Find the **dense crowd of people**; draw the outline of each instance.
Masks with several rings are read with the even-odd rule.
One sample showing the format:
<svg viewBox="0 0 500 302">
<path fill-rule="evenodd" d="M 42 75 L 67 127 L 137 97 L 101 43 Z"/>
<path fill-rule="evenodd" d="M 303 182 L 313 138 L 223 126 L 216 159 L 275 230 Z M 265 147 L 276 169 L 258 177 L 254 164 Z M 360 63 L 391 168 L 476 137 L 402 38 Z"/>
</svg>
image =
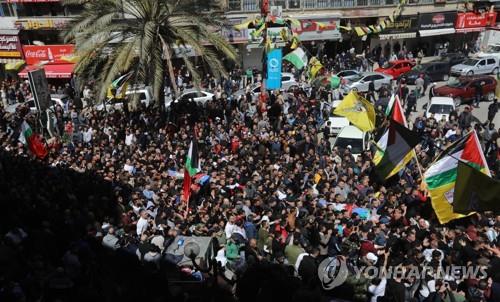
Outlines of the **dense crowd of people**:
<svg viewBox="0 0 500 302">
<path fill-rule="evenodd" d="M 272 92 L 263 106 L 249 93 L 237 99 L 232 94 L 234 84 L 212 82 L 213 87 L 221 92 L 203 108 L 193 102 L 183 103 L 169 113 L 152 106 L 135 111 L 98 111 L 92 106 L 56 107 L 57 125 L 62 138 L 47 141 L 48 155 L 42 159 L 34 159 L 28 148 L 18 140 L 23 119 L 37 130 L 35 117 L 21 106 L 12 114 L 0 108 L 0 173 L 2 197 L 0 272 L 0 301 L 51 301 L 130 300 L 141 297 L 170 298 L 189 301 L 195 293 L 176 294 L 175 287 L 163 292 L 158 289 L 158 275 L 172 261 L 165 252 L 178 235 L 214 237 L 220 272 L 231 271 L 234 277 L 217 280 L 220 286 L 243 301 L 291 301 L 343 299 L 347 301 L 500 302 L 499 243 L 500 217 L 490 213 L 476 214 L 441 226 L 436 219 L 417 164 L 412 162 L 398 174 L 386 181 L 376 178 L 370 149 L 355 158 L 349 149 L 332 148 L 331 134 L 324 124 L 331 114 L 332 90 L 316 87 L 309 96 L 299 89 L 292 92 Z M 427 168 L 442 149 L 472 129 L 477 131 L 490 167 L 496 177 L 500 174 L 500 133 L 491 121 L 477 119 L 468 105 L 445 120 L 416 116 L 410 126 L 423 139 L 415 150 L 422 169 Z M 354 267 L 398 267 L 403 269 L 446 268 L 453 265 L 485 269 L 487 274 L 475 277 L 426 275 L 415 280 L 404 275 L 378 278 L 354 277 Z M 329 292 L 324 290 L 317 271 L 321 261 L 330 257 L 346 260 L 350 273 L 345 283 Z M 193 178 L 189 201 L 183 194 L 183 172 L 190 141 L 197 141 L 201 171 Z M 372 100 L 379 108 L 377 120 L 384 120 L 382 110 L 393 90 L 375 93 Z M 182 267 L 182 278 L 196 280 L 210 278 L 206 273 Z M 129 260 L 122 264 L 113 255 L 126 255 Z M 400 94 L 406 91 L 404 83 L 394 90 Z M 129 275 L 115 274 L 114 270 L 127 273 L 129 267 L 134 272 Z M 188 75 L 180 79 L 188 84 Z"/>
</svg>

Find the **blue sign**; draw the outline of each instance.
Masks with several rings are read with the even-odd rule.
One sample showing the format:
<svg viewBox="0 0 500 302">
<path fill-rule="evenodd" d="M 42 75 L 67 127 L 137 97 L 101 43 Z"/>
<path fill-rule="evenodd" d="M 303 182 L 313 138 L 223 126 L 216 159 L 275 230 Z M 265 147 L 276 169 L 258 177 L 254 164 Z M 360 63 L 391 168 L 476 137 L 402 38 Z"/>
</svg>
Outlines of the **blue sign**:
<svg viewBox="0 0 500 302">
<path fill-rule="evenodd" d="M 268 90 L 272 90 L 281 88 L 282 68 L 282 49 L 274 49 L 267 53 L 267 76 L 265 88 Z"/>
</svg>

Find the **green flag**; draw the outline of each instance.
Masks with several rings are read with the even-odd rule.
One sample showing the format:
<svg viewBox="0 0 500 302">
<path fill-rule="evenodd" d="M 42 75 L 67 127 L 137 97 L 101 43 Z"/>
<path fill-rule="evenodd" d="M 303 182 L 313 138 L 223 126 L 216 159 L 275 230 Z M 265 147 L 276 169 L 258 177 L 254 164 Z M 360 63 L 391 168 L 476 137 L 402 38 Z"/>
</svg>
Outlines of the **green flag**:
<svg viewBox="0 0 500 302">
<path fill-rule="evenodd" d="M 468 164 L 461 161 L 458 164 L 458 171 L 453 200 L 453 210 L 457 213 L 469 213 L 473 211 L 479 212 L 490 211 L 500 214 L 500 181 L 494 179 L 483 173 L 479 170 L 474 168 L 472 164 Z"/>
</svg>

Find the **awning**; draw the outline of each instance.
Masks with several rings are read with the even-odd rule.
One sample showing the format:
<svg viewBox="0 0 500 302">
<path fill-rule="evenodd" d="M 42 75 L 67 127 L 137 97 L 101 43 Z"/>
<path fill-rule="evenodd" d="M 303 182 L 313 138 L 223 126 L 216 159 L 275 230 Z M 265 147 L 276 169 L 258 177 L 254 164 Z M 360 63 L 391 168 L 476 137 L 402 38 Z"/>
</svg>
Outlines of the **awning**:
<svg viewBox="0 0 500 302">
<path fill-rule="evenodd" d="M 403 33 L 385 34 L 380 34 L 379 37 L 380 40 L 400 39 L 416 38 L 416 32 L 410 32 L 408 33 Z"/>
<path fill-rule="evenodd" d="M 16 63 L 21 61 L 23 62 L 25 61 L 20 58 L 6 58 L 2 57 L 1 59 L 0 57 L 0 64 L 5 64 Z"/>
<path fill-rule="evenodd" d="M 453 34 L 455 33 L 455 29 L 453 28 L 444 28 L 442 29 L 423 30 L 420 30 L 419 33 L 420 37 L 424 37 L 440 35 Z"/>
<path fill-rule="evenodd" d="M 33 65 L 26 66 L 18 75 L 22 78 L 28 78 L 28 72 L 34 70 L 41 68 L 45 69 L 46 78 L 71 78 L 73 73 L 74 65 L 76 64 L 51 64 L 53 65 L 48 64 L 48 65 L 39 66 Z"/>
<path fill-rule="evenodd" d="M 466 28 L 456 29 L 456 33 L 462 33 L 477 32 L 481 32 L 485 30 L 485 27 L 476 27 L 474 28 Z"/>
</svg>

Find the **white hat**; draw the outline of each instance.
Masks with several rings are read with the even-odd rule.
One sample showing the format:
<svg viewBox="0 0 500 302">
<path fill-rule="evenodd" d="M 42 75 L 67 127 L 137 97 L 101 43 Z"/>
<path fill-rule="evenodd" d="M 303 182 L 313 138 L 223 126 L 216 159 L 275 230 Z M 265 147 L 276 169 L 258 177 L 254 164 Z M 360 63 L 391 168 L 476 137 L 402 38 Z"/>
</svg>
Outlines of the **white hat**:
<svg viewBox="0 0 500 302">
<path fill-rule="evenodd" d="M 366 256 L 367 259 L 372 262 L 375 263 L 378 261 L 378 257 L 373 253 L 369 252 Z"/>
</svg>

